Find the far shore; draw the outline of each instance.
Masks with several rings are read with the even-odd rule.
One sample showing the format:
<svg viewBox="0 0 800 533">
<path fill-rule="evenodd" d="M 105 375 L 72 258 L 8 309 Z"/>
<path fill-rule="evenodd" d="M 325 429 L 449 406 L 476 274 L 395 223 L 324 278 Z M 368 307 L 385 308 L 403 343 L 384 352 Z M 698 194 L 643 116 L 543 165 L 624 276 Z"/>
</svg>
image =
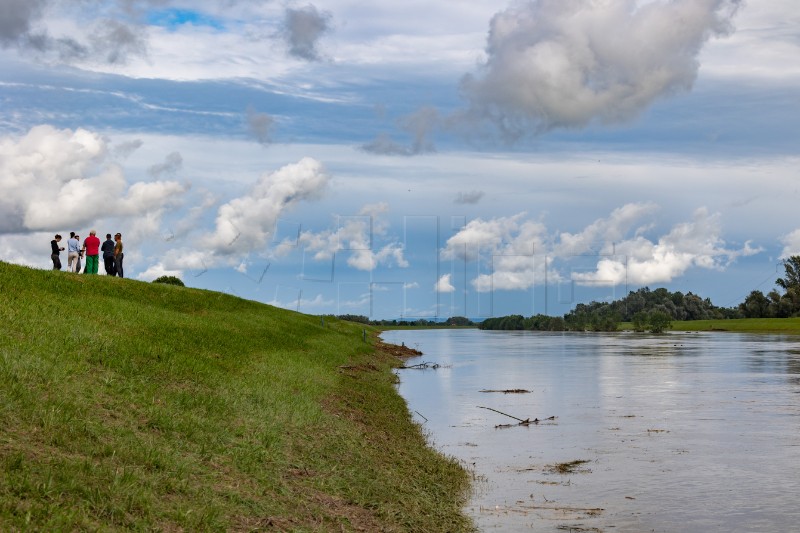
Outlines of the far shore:
<svg viewBox="0 0 800 533">
<path fill-rule="evenodd" d="M 800 334 L 800 317 L 793 317 L 789 318 L 764 318 L 697 320 L 689 321 L 673 321 L 670 330 L 675 331 L 700 331 L 755 333 L 763 333 Z M 452 326 L 441 324 L 443 325 L 399 326 L 374 326 L 383 331 L 393 330 L 452 329 L 479 329 L 479 325 L 469 326 Z M 632 331 L 634 326 L 629 322 L 621 322 L 618 331 Z"/>
</svg>

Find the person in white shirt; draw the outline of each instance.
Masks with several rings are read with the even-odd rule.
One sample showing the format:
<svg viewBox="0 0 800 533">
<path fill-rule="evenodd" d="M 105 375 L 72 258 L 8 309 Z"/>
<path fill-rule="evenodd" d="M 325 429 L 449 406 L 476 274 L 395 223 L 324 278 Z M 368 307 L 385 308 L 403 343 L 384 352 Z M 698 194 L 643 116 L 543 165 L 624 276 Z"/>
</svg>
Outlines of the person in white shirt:
<svg viewBox="0 0 800 533">
<path fill-rule="evenodd" d="M 75 235 L 75 232 L 70 232 L 70 238 L 67 243 L 68 258 L 68 266 L 67 270 L 70 272 L 75 272 L 78 266 L 80 254 L 80 243 L 79 236 Z"/>
</svg>

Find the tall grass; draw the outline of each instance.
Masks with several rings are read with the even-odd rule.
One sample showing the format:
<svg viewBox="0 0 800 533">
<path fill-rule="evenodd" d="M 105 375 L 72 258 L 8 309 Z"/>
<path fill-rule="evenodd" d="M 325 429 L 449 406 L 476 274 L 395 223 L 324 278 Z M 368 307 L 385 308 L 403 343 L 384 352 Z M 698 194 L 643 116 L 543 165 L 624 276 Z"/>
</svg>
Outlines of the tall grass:
<svg viewBox="0 0 800 533">
<path fill-rule="evenodd" d="M 397 362 L 362 340 L 362 326 L 295 313 L 214 292 L 107 277 L 34 270 L 0 262 L 0 530 L 107 530 L 328 531 L 333 530 L 460 531 L 472 528 L 461 512 L 469 477 L 457 463 L 429 449 L 395 389 L 391 368 Z"/>
</svg>

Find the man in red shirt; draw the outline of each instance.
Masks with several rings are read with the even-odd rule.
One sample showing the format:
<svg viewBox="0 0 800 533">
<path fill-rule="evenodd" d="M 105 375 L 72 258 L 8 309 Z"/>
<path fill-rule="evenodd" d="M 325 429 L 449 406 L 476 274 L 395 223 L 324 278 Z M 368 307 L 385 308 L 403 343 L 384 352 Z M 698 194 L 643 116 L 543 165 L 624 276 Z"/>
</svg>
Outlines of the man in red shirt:
<svg viewBox="0 0 800 533">
<path fill-rule="evenodd" d="M 98 274 L 100 240 L 96 235 L 96 230 L 90 230 L 90 236 L 84 240 L 84 247 L 86 251 L 86 268 L 85 273 L 90 274 Z"/>
</svg>

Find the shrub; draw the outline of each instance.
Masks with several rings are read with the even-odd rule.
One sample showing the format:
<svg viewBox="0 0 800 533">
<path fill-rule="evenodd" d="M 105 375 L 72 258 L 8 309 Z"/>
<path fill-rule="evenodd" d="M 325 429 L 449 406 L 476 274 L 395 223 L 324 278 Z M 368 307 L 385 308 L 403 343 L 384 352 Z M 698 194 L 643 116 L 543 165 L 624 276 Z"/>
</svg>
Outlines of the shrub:
<svg viewBox="0 0 800 533">
<path fill-rule="evenodd" d="M 663 333 L 667 329 L 672 328 L 671 317 L 667 313 L 660 311 L 654 311 L 649 315 L 648 320 L 650 327 L 650 331 L 653 333 Z"/>
<path fill-rule="evenodd" d="M 184 282 L 176 276 L 162 276 L 155 279 L 152 283 L 159 283 L 173 285 L 181 286 L 181 287 L 185 286 Z"/>
</svg>

